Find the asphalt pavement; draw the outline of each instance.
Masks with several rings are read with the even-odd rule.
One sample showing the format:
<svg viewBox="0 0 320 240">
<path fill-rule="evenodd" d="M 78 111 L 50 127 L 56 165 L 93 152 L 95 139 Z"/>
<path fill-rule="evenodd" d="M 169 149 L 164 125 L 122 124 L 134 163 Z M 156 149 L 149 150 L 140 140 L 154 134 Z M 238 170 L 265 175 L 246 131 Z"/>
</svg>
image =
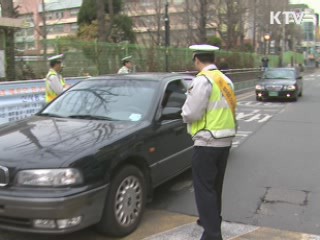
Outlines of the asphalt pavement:
<svg viewBox="0 0 320 240">
<path fill-rule="evenodd" d="M 223 217 L 226 222 L 223 228 L 225 239 L 320 239 L 320 212 L 319 171 L 320 147 L 319 143 L 320 129 L 320 71 L 305 75 L 303 96 L 297 102 L 279 101 L 257 102 L 253 93 L 239 96 L 239 107 L 237 113 L 240 128 L 231 153 L 226 173 L 223 198 Z M 193 191 L 191 179 L 191 173 L 187 173 L 173 183 L 169 183 L 158 191 L 159 196 L 152 205 L 157 208 L 188 215 L 197 215 L 193 198 Z M 202 230 L 193 223 L 147 239 L 153 240 L 164 239 L 198 239 Z M 248 227 L 261 226 L 253 230 L 249 229 L 245 230 L 238 236 L 229 237 L 231 232 L 237 225 L 233 223 L 240 223 Z"/>
</svg>

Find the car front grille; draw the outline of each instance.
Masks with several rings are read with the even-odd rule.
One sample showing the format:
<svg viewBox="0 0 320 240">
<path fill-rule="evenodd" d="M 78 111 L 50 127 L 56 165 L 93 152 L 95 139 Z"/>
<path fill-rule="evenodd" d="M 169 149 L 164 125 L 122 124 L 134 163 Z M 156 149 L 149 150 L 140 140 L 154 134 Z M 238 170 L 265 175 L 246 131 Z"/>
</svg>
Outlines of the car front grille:
<svg viewBox="0 0 320 240">
<path fill-rule="evenodd" d="M 28 228 L 32 227 L 32 221 L 30 219 L 16 218 L 1 216 L 0 217 L 0 225 L 4 225 L 20 227 L 28 227 Z"/>
<path fill-rule="evenodd" d="M 8 185 L 9 181 L 9 172 L 8 168 L 1 166 L 0 167 L 0 187 L 2 187 Z"/>
<path fill-rule="evenodd" d="M 281 85 L 267 85 L 266 88 L 266 90 L 271 91 L 278 91 L 282 90 L 283 86 Z"/>
</svg>

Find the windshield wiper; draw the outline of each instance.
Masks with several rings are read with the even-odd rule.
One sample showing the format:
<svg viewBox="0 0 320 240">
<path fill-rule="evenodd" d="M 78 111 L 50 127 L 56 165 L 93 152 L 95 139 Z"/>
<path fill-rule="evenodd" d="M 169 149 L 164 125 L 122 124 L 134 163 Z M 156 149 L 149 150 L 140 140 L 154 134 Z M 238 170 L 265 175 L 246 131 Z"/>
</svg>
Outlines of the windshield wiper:
<svg viewBox="0 0 320 240">
<path fill-rule="evenodd" d="M 51 113 L 39 113 L 35 115 L 39 116 L 43 116 L 54 117 L 59 118 L 63 118 L 65 117 L 57 114 Z"/>
<path fill-rule="evenodd" d="M 103 116 L 89 115 L 71 115 L 66 117 L 71 118 L 81 119 L 96 120 L 101 120 L 114 121 L 118 121 L 120 120 L 108 117 Z"/>
</svg>

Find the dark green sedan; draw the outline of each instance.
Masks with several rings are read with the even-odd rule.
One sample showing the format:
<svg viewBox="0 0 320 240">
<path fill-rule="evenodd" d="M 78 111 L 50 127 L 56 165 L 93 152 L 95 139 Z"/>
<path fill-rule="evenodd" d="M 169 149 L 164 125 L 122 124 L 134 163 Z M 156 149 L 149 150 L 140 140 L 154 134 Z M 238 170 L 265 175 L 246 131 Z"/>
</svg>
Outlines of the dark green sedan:
<svg viewBox="0 0 320 240">
<path fill-rule="evenodd" d="M 297 69 L 293 68 L 271 68 L 265 70 L 261 78 L 257 83 L 255 89 L 256 94 L 256 98 L 258 101 L 270 99 L 290 99 L 296 101 L 300 95 L 302 97 L 303 88 L 302 77 Z"/>
</svg>

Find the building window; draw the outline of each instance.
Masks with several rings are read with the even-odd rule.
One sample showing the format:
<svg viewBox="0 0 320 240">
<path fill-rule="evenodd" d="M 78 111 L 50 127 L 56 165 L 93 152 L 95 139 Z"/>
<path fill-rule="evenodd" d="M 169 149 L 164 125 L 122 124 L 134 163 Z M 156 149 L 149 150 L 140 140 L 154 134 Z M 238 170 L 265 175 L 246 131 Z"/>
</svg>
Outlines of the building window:
<svg viewBox="0 0 320 240">
<path fill-rule="evenodd" d="M 64 12 L 63 11 L 59 11 L 55 13 L 56 18 L 59 19 L 63 18 L 64 16 Z"/>
<path fill-rule="evenodd" d="M 51 20 L 54 19 L 53 13 L 51 12 L 47 12 L 46 14 L 45 12 L 46 18 L 47 20 Z"/>
<path fill-rule="evenodd" d="M 58 24 L 60 25 L 56 25 L 48 26 L 48 32 L 51 34 L 55 34 L 64 33 L 64 25 L 62 24 Z"/>
<path fill-rule="evenodd" d="M 34 34 L 34 28 L 30 28 L 26 30 L 27 36 L 33 36 Z"/>
<path fill-rule="evenodd" d="M 17 43 L 15 44 L 17 49 L 22 50 L 26 49 L 25 48 L 25 43 L 23 42 L 19 42 L 21 43 Z"/>
<path fill-rule="evenodd" d="M 20 30 L 16 32 L 15 35 L 16 37 L 20 37 L 24 36 L 24 32 L 25 34 L 24 30 Z"/>
<path fill-rule="evenodd" d="M 73 16 L 77 16 L 79 12 L 79 9 L 71 9 L 70 11 L 70 15 Z"/>
<path fill-rule="evenodd" d="M 35 47 L 35 42 L 30 42 L 26 44 L 26 49 L 34 49 Z"/>
<path fill-rule="evenodd" d="M 77 31 L 79 27 L 77 23 L 72 23 L 71 26 L 71 32 L 73 32 Z"/>
</svg>

